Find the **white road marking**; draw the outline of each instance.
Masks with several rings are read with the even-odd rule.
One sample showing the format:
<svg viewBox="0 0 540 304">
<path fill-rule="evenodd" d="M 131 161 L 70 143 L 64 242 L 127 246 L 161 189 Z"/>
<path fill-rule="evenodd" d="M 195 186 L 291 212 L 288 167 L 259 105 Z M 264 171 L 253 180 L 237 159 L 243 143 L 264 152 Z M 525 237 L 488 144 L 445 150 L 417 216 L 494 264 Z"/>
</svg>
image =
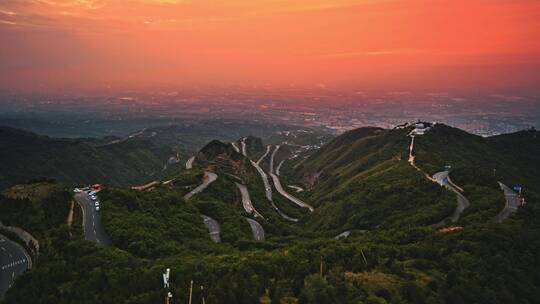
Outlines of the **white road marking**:
<svg viewBox="0 0 540 304">
<path fill-rule="evenodd" d="M 1 269 L 3 270 L 11 268 L 18 265 L 22 264 L 26 262 L 26 259 L 20 259 L 22 260 L 14 261 L 12 262 L 3 266 L 2 267 Z"/>
</svg>

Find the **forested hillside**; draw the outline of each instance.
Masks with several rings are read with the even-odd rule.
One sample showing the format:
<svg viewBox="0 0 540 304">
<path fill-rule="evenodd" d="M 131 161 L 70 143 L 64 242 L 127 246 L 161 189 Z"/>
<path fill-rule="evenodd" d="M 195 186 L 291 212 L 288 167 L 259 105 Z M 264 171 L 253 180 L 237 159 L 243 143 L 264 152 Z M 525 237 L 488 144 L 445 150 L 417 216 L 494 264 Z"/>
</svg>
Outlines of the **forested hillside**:
<svg viewBox="0 0 540 304">
<path fill-rule="evenodd" d="M 25 131 L 2 127 L 0 131 L 0 160 L 0 189 L 18 183 L 41 178 L 54 178 L 60 181 L 72 184 L 91 183 L 99 182 L 103 183 L 121 185 L 143 182 L 162 171 L 171 156 L 175 158 L 176 154 L 172 149 L 162 146 L 156 146 L 147 141 L 126 140 L 118 143 L 99 146 L 93 146 L 81 140 L 63 139 L 55 139 Z"/>
<path fill-rule="evenodd" d="M 317 150 L 302 150 L 290 139 L 268 145 L 255 137 L 242 138 L 232 143 L 212 141 L 196 153 L 192 168 L 179 170 L 143 190 L 109 186 L 99 193 L 103 224 L 114 245 L 106 248 L 82 239 L 80 221 L 69 227 L 57 219 L 36 227 L 44 231 L 40 236 L 47 248 L 39 257 L 36 268 L 23 275 L 8 292 L 3 303 L 158 303 L 164 301 L 165 292 L 161 282 L 161 273 L 170 267 L 173 302 L 184 303 L 188 300 L 190 280 L 194 282 L 192 303 L 235 303 L 537 303 L 540 292 L 540 262 L 536 257 L 540 251 L 539 190 L 534 183 L 540 178 L 533 155 L 538 155 L 538 140 L 536 131 L 481 138 L 444 125 L 437 124 L 415 134 L 412 127 L 390 130 L 375 128 L 363 128 L 345 133 Z M 69 196 L 54 196 L 57 204 L 40 204 L 53 198 L 49 196 L 20 204 L 33 207 L 14 208 L 16 201 L 25 198 L 3 197 L 0 203 L 3 218 L 19 218 L 12 224 L 25 225 L 25 218 L 41 221 L 39 214 L 60 212 L 56 219 L 63 218 Z M 523 185 L 522 197 L 526 201 L 506 216 L 495 218 L 507 206 L 499 181 L 511 187 L 516 184 Z M 276 179 L 300 202 L 314 207 L 313 212 L 278 191 Z M 256 221 L 264 231 L 264 239 L 260 240 L 251 221 Z M 208 227 L 205 216 L 215 220 L 219 227 L 217 232 Z M 270 196 L 264 180 L 265 174 L 271 187 Z M 469 203 L 454 216 L 465 199 Z M 219 233 L 219 240 L 211 238 L 212 233 Z M 279 175 L 277 168 L 280 163 L 284 166 Z"/>
</svg>

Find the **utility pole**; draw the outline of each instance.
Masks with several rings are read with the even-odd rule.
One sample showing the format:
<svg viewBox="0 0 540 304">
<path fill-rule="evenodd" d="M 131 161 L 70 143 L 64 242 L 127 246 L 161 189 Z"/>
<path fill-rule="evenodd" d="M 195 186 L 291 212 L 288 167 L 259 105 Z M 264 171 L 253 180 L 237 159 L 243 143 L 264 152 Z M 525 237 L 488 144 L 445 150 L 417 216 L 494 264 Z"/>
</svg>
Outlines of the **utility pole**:
<svg viewBox="0 0 540 304">
<path fill-rule="evenodd" d="M 192 304 L 192 298 L 193 284 L 193 280 L 190 281 L 189 297 L 189 304 Z"/>
<path fill-rule="evenodd" d="M 200 286 L 201 292 L 202 304 L 205 304 L 204 290 L 204 286 L 202 285 Z"/>
<path fill-rule="evenodd" d="M 366 265 L 368 264 L 367 261 L 367 260 L 364 254 L 362 249 L 361 248 L 361 253 L 363 258 Z"/>
<path fill-rule="evenodd" d="M 322 279 L 323 275 L 323 256 L 321 256 L 320 259 L 320 276 Z"/>
<path fill-rule="evenodd" d="M 171 304 L 172 297 L 172 293 L 170 291 L 170 268 L 167 268 L 165 272 L 164 274 L 163 272 L 163 279 L 164 287 L 166 290 L 165 304 Z"/>
</svg>

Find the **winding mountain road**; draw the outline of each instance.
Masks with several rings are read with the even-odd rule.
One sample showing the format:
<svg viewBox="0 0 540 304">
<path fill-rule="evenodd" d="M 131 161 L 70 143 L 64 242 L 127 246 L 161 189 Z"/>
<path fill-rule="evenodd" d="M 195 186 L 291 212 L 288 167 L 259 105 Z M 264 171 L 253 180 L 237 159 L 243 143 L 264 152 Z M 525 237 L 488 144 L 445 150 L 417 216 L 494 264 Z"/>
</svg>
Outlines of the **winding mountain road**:
<svg viewBox="0 0 540 304">
<path fill-rule="evenodd" d="M 293 222 L 298 222 L 299 220 L 299 219 L 291 217 L 287 215 L 277 207 L 273 201 L 272 200 L 271 204 L 273 208 L 280 216 L 286 220 Z"/>
<path fill-rule="evenodd" d="M 294 185 L 288 185 L 289 188 L 294 189 L 297 193 L 305 191 L 304 190 L 304 189 L 298 186 Z"/>
<path fill-rule="evenodd" d="M 32 266 L 30 264 L 28 255 L 23 247 L 16 243 L 0 235 L 0 299 L 2 299 L 5 293 L 11 286 L 14 282 L 16 278 Z"/>
<path fill-rule="evenodd" d="M 101 223 L 101 216 L 99 211 L 96 211 L 95 204 L 91 199 L 89 195 L 85 192 L 75 194 L 74 198 L 78 203 L 81 207 L 83 212 L 83 225 L 85 236 L 87 240 L 93 241 L 104 246 L 111 246 L 112 243 L 106 234 L 104 229 Z"/>
<path fill-rule="evenodd" d="M 264 170 L 259 166 L 258 162 L 253 161 L 248 158 L 250 162 L 256 169 L 263 181 L 263 184 L 265 189 L 265 193 L 267 200 L 271 202 L 272 207 L 276 210 L 277 213 L 285 219 L 294 222 L 298 222 L 298 219 L 294 218 L 288 216 L 278 208 L 273 201 L 272 189 L 269 181 L 268 176 Z M 272 171 L 273 167 L 274 158 L 276 153 L 280 146 L 278 144 L 275 149 L 271 155 L 270 166 L 270 172 Z M 270 150 L 270 146 L 267 146 L 267 150 L 265 154 L 259 161 L 261 161 L 267 155 Z M 244 209 L 246 209 L 246 212 L 250 213 L 246 207 L 244 203 Z M 243 147 L 243 152 L 245 149 L 245 144 L 241 147 Z M 247 188 L 246 191 L 247 194 Z"/>
<path fill-rule="evenodd" d="M 451 182 L 449 175 L 449 171 L 447 170 L 435 173 L 433 177 L 428 174 L 420 168 L 415 164 L 415 157 L 413 153 L 414 150 L 415 136 L 411 134 L 408 135 L 411 139 L 409 150 L 409 156 L 408 161 L 412 167 L 420 172 L 430 181 L 438 184 L 454 192 L 456 195 L 457 206 L 453 213 L 449 218 L 451 222 L 456 222 L 459 220 L 461 213 L 471 205 L 469 201 L 461 192 L 464 190 Z M 445 223 L 444 219 L 441 223 Z"/>
<path fill-rule="evenodd" d="M 285 159 L 281 160 L 277 167 L 275 172 L 277 176 L 280 176 L 280 170 L 282 166 L 285 161 Z"/>
<path fill-rule="evenodd" d="M 240 153 L 240 150 L 236 142 L 231 142 L 231 144 L 234 150 L 238 153 Z"/>
<path fill-rule="evenodd" d="M 433 181 L 455 193 L 456 195 L 456 200 L 457 204 L 456 208 L 451 216 L 449 217 L 451 222 L 457 222 L 461 216 L 462 212 L 470 206 L 470 201 L 460 192 L 461 188 L 456 188 L 453 184 L 449 182 L 449 171 L 445 170 L 445 171 L 438 172 L 433 175 L 432 180 Z"/>
<path fill-rule="evenodd" d="M 309 209 L 310 213 L 314 211 L 314 208 L 310 205 L 295 197 L 289 194 L 282 186 L 280 182 L 279 177 L 274 174 L 275 173 L 270 173 L 270 177 L 271 176 L 274 183 L 274 185 L 277 191 L 283 196 L 300 207 Z"/>
<path fill-rule="evenodd" d="M 446 170 L 433 174 L 433 178 L 439 185 L 444 186 L 449 186 L 460 192 L 464 192 L 464 190 L 453 182 L 450 177 L 448 172 L 450 171 Z"/>
<path fill-rule="evenodd" d="M 241 148 L 242 154 L 246 157 L 247 157 L 246 144 L 245 142 L 246 138 L 244 138 L 246 137 L 242 138 L 241 143 Z"/>
<path fill-rule="evenodd" d="M 449 184 L 448 179 L 449 173 L 450 172 L 445 170 L 434 174 L 433 177 L 438 184 L 442 186 L 446 186 Z"/>
<path fill-rule="evenodd" d="M 270 147 L 271 146 L 267 146 L 267 150 L 265 154 L 260 158 L 258 162 L 253 161 L 247 157 L 245 139 L 247 138 L 242 138 L 241 142 L 242 148 L 242 154 L 249 160 L 253 167 L 255 167 L 257 171 L 261 177 L 263 181 L 263 184 L 265 188 L 265 194 L 268 200 L 272 202 L 272 191 L 268 178 L 267 174 L 264 171 L 259 165 L 259 163 L 269 153 Z"/>
<path fill-rule="evenodd" d="M 275 149 L 274 150 L 271 155 L 270 164 L 270 171 L 268 172 L 273 173 L 274 171 L 274 162 L 275 156 L 280 148 L 281 145 L 276 145 Z"/>
<path fill-rule="evenodd" d="M 248 218 L 246 218 L 252 230 L 254 238 L 257 241 L 264 241 L 265 239 L 265 235 L 263 227 L 256 221 L 252 219 Z"/>
<path fill-rule="evenodd" d="M 339 240 L 339 239 L 343 239 L 349 237 L 349 235 L 352 233 L 350 232 L 352 231 L 348 230 L 346 231 L 345 231 L 341 233 L 334 237 L 334 239 Z"/>
<path fill-rule="evenodd" d="M 429 180 L 433 182 L 437 182 L 435 179 L 425 172 L 420 168 L 416 165 L 415 161 L 415 157 L 413 153 L 414 150 L 415 136 L 411 134 L 408 136 L 411 137 L 411 140 L 409 148 L 409 156 L 408 161 L 413 168 L 420 172 Z"/>
<path fill-rule="evenodd" d="M 186 169 L 192 169 L 195 158 L 195 156 L 190 157 L 187 161 L 185 167 L 186 165 Z"/>
<path fill-rule="evenodd" d="M 205 215 L 201 215 L 201 216 L 206 227 L 208 228 L 210 237 L 212 241 L 216 243 L 221 243 L 220 234 L 221 231 L 219 223 L 214 219 L 210 217 Z"/>
<path fill-rule="evenodd" d="M 265 153 L 262 155 L 256 163 L 258 166 L 264 159 L 269 154 L 271 147 L 270 145 L 267 145 Z"/>
<path fill-rule="evenodd" d="M 250 161 L 250 162 L 256 169 L 261 177 L 263 181 L 263 186 L 264 184 L 266 198 L 270 201 L 272 201 L 272 189 L 268 179 L 268 177 L 267 175 L 261 167 L 256 163 L 251 160 Z"/>
<path fill-rule="evenodd" d="M 300 221 L 296 218 L 294 218 L 290 217 L 280 210 L 277 206 L 273 201 L 274 200 L 270 200 L 272 206 L 279 215 L 283 218 L 289 221 L 296 222 Z M 280 145 L 276 145 L 275 149 L 274 150 L 271 155 L 270 164 L 270 173 L 274 172 L 273 171 L 274 162 L 275 156 L 280 147 Z M 268 182 L 268 178 L 266 177 L 267 182 Z"/>
<path fill-rule="evenodd" d="M 470 203 L 466 197 L 459 192 L 453 188 L 451 188 L 456 194 L 457 201 L 457 205 L 455 210 L 454 211 L 454 212 L 450 218 L 451 222 L 456 222 L 458 221 L 460 217 L 462 212 L 470 206 Z"/>
<path fill-rule="evenodd" d="M 501 222 L 508 218 L 512 213 L 516 212 L 519 206 L 520 206 L 519 197 L 517 193 L 512 190 L 512 189 L 500 182 L 498 182 L 501 189 L 504 193 L 505 199 L 505 206 L 503 210 L 495 217 L 495 221 L 497 222 Z"/>
<path fill-rule="evenodd" d="M 218 178 L 218 175 L 214 173 L 209 171 L 205 171 L 204 173 L 203 180 L 202 184 L 201 184 L 191 191 L 185 195 L 184 196 L 184 200 L 188 200 L 196 194 L 200 193 L 201 192 L 205 189 Z"/>
<path fill-rule="evenodd" d="M 264 217 L 255 209 L 253 205 L 247 188 L 245 185 L 239 183 L 235 183 L 237 187 L 240 191 L 242 200 L 243 207 L 247 214 L 252 214 L 256 217 L 260 217 L 264 219 Z"/>
</svg>

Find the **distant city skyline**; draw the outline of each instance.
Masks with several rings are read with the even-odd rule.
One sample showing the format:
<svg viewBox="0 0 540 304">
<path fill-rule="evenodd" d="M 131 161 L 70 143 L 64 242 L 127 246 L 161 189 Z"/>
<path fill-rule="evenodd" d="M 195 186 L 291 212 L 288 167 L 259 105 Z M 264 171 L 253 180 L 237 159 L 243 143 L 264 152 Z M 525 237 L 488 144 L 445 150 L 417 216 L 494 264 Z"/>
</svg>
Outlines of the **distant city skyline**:
<svg viewBox="0 0 540 304">
<path fill-rule="evenodd" d="M 268 90 L 263 94 L 256 90 L 248 91 L 243 87 L 225 92 L 211 91 L 169 91 L 139 92 L 129 91 L 103 95 L 76 95 L 54 96 L 49 94 L 37 95 L 0 94 L 0 125 L 29 129 L 41 134 L 62 137 L 92 136 L 97 137 L 110 135 L 123 136 L 147 127 L 198 121 L 250 121 L 272 125 L 279 124 L 323 128 L 333 133 L 339 133 L 356 128 L 368 126 L 391 128 L 401 123 L 422 120 L 444 123 L 483 136 L 514 132 L 532 127 L 540 128 L 540 102 L 537 96 L 494 94 L 457 94 L 445 92 L 414 93 L 410 92 L 375 92 L 316 90 L 304 89 Z"/>
</svg>

